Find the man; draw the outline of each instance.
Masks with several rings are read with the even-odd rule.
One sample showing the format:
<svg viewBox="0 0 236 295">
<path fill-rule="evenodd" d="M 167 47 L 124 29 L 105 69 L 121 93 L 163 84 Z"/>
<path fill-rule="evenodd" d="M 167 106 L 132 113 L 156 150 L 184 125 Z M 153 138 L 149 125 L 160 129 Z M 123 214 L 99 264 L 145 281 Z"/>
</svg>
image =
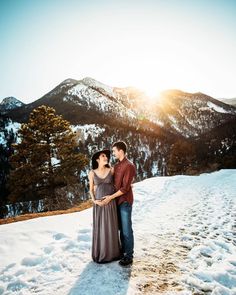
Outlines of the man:
<svg viewBox="0 0 236 295">
<path fill-rule="evenodd" d="M 103 204 L 104 205 L 108 204 L 112 199 L 116 198 L 117 203 L 118 215 L 120 226 L 120 238 L 122 246 L 123 257 L 119 262 L 120 265 L 125 266 L 131 264 L 133 261 L 134 244 L 134 240 L 131 217 L 132 213 L 133 195 L 131 184 L 136 173 L 135 167 L 133 163 L 127 159 L 126 155 L 127 147 L 126 143 L 122 141 L 114 143 L 112 147 L 113 154 L 118 160 L 114 167 L 114 182 L 116 190 L 115 194 L 109 195 L 104 197 Z"/>
</svg>

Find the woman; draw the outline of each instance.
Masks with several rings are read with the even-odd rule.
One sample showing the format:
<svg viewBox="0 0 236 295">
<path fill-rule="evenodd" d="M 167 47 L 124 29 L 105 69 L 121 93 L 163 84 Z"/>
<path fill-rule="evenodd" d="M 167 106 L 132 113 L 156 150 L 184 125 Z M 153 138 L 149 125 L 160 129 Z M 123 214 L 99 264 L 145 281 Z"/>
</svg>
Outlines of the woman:
<svg viewBox="0 0 236 295">
<path fill-rule="evenodd" d="M 118 229 L 118 222 L 116 202 L 117 201 L 113 200 L 106 205 L 102 205 L 101 201 L 104 196 L 114 194 L 114 189 L 113 178 L 114 170 L 109 166 L 110 154 L 110 150 L 105 149 L 95 153 L 92 157 L 92 169 L 89 173 L 90 194 L 93 202 L 93 227 L 92 250 L 92 257 L 95 262 L 99 263 L 103 263 L 108 262 L 119 259 L 121 256 L 121 247 Z"/>
</svg>

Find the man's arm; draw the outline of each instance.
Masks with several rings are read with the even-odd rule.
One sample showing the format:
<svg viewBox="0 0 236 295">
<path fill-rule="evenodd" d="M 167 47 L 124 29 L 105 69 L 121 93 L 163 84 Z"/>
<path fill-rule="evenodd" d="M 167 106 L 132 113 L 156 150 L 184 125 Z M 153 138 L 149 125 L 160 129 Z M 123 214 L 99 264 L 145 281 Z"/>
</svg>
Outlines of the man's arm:
<svg viewBox="0 0 236 295">
<path fill-rule="evenodd" d="M 129 165 L 125 171 L 123 178 L 122 185 L 122 187 L 118 190 L 124 194 L 128 192 L 130 190 L 133 179 L 135 175 L 135 169 L 134 165 Z"/>
<path fill-rule="evenodd" d="M 131 184 L 135 175 L 135 167 L 132 165 L 130 165 L 126 170 L 123 177 L 122 186 L 118 191 L 111 195 L 105 196 L 103 201 L 101 202 L 105 205 L 108 204 L 111 200 L 122 195 L 126 193 L 130 190 L 131 186 Z"/>
<path fill-rule="evenodd" d="M 118 197 L 124 194 L 121 190 L 118 190 L 117 192 L 111 195 L 110 194 L 111 200 L 116 198 L 117 197 Z"/>
</svg>

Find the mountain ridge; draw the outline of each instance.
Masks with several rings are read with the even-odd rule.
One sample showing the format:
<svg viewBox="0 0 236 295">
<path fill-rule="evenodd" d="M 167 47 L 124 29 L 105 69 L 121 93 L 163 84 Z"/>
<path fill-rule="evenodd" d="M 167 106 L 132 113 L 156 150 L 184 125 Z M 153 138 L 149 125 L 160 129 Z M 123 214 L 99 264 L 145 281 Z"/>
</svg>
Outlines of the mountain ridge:
<svg viewBox="0 0 236 295">
<path fill-rule="evenodd" d="M 133 87 L 122 88 L 118 87 L 110 87 L 90 77 L 86 77 L 81 80 L 77 80 L 69 78 L 63 81 L 43 96 L 35 101 L 17 108 L 17 113 L 13 110 L 6 111 L 13 120 L 25 122 L 31 110 L 41 104 L 45 104 L 53 107 L 63 116 L 74 124 L 82 124 L 83 122 L 87 124 L 96 123 L 111 124 L 115 122 L 129 126 L 136 126 L 145 130 L 148 128 L 154 132 L 161 129 L 185 137 L 196 137 L 203 133 L 207 132 L 218 125 L 231 120 L 236 114 L 236 108 L 200 92 L 194 93 L 190 93 L 175 89 L 167 90 L 161 93 L 160 97 L 152 102 L 145 93 L 138 89 Z"/>
<path fill-rule="evenodd" d="M 10 110 L 15 109 L 17 108 L 25 105 L 22 101 L 12 96 L 8 96 L 10 97 L 6 97 L 1 101 L 0 106 L 0 112 L 2 113 L 6 113 Z"/>
</svg>

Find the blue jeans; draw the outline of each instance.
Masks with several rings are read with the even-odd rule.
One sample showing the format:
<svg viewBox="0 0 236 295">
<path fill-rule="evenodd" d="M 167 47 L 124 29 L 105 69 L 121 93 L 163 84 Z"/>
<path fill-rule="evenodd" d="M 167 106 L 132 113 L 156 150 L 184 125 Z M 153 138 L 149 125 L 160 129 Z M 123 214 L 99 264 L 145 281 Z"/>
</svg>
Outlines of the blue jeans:
<svg viewBox="0 0 236 295">
<path fill-rule="evenodd" d="M 131 205 L 126 201 L 117 206 L 118 212 L 118 216 L 120 233 L 120 237 L 122 248 L 122 252 L 125 253 L 128 258 L 133 258 L 134 248 L 134 238 L 133 233 L 131 216 L 132 214 L 132 205 Z"/>
</svg>

